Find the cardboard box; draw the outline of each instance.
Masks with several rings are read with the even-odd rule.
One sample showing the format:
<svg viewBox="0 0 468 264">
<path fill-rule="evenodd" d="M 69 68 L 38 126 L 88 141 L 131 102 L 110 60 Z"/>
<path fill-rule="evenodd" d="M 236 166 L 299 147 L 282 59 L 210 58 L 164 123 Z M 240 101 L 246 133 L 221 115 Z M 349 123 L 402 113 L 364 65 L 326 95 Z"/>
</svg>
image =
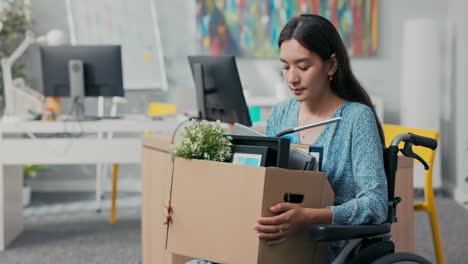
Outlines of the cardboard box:
<svg viewBox="0 0 468 264">
<path fill-rule="evenodd" d="M 167 226 L 163 225 L 163 205 L 165 200 L 169 198 L 170 185 L 172 169 L 172 156 L 170 146 L 171 135 L 151 135 L 143 137 L 142 160 L 142 199 L 141 218 L 142 264 L 183 264 L 190 260 L 189 258 L 171 254 L 166 251 L 166 246 Z"/>
<path fill-rule="evenodd" d="M 397 217 L 398 221 L 392 225 L 392 240 L 395 244 L 395 248 L 396 252 L 414 252 L 415 247 L 414 244 L 414 202 L 413 179 L 413 169 L 414 159 L 399 155 L 398 163 L 398 169 L 396 173 L 395 186 L 395 196 L 401 197 L 401 201 L 397 207 Z"/>
<path fill-rule="evenodd" d="M 258 239 L 254 227 L 258 218 L 262 216 L 273 216 L 269 210 L 270 206 L 283 201 L 288 194 L 303 195 L 302 207 L 322 208 L 333 204 L 333 192 L 324 174 L 320 172 L 288 170 L 270 167 L 252 167 L 227 163 L 199 160 L 188 160 L 176 158 L 174 166 L 171 200 L 173 211 L 173 222 L 169 225 L 167 247 L 169 252 L 219 263 L 255 263 L 276 264 L 293 263 L 297 264 L 306 263 L 327 263 L 327 244 L 311 242 L 307 231 L 301 232 L 289 237 L 284 243 L 274 246 L 267 246 L 265 241 Z"/>
<path fill-rule="evenodd" d="M 172 160 L 170 152 L 170 135 L 150 135 L 143 137 L 142 174 L 143 179 L 142 194 L 142 262 L 144 264 L 182 264 L 188 261 L 190 258 L 180 256 L 172 254 L 166 251 L 166 243 L 167 227 L 162 224 L 163 213 L 162 209 L 164 201 L 170 197 L 171 166 Z M 395 190 L 397 196 L 401 197 L 402 201 L 398 206 L 397 212 L 398 222 L 392 225 L 392 239 L 395 243 L 397 251 L 414 251 L 414 225 L 413 194 L 413 160 L 406 157 L 400 157 L 399 159 Z M 253 228 L 255 222 L 249 222 L 249 228 Z"/>
</svg>

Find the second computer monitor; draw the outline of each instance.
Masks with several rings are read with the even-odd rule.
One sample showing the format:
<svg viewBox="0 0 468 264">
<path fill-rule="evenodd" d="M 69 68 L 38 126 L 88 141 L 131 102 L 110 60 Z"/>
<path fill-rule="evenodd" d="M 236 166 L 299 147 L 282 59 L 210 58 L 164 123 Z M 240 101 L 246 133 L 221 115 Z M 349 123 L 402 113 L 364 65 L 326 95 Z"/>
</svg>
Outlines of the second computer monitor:
<svg viewBox="0 0 468 264">
<path fill-rule="evenodd" d="M 197 104 L 199 112 L 199 118 L 211 121 L 219 120 L 223 122 L 232 124 L 236 122 L 250 127 L 252 124 L 249 114 L 235 60 L 234 56 L 189 56 L 188 58 L 191 68 L 195 84 L 197 99 Z"/>
<path fill-rule="evenodd" d="M 122 70 L 121 51 L 121 47 L 116 45 L 101 45 L 99 46 L 59 46 L 55 47 L 41 46 L 40 49 L 44 95 L 58 97 L 79 96 L 94 97 L 101 96 L 108 97 L 117 96 L 124 97 Z M 84 85 L 84 94 L 73 89 L 73 84 Z"/>
</svg>

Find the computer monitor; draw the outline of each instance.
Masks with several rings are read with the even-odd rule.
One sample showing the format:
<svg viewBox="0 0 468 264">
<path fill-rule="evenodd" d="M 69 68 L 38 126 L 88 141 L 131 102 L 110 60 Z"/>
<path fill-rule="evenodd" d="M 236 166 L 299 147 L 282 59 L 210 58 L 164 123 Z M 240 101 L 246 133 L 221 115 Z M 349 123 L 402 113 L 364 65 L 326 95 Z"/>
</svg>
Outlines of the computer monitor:
<svg viewBox="0 0 468 264">
<path fill-rule="evenodd" d="M 199 118 L 211 121 L 219 120 L 223 122 L 233 124 L 236 122 L 248 126 L 252 125 L 247 105 L 244 96 L 243 91 L 234 56 L 190 56 L 188 57 L 196 89 L 196 96 Z"/>
<path fill-rule="evenodd" d="M 288 139 L 284 138 L 273 137 L 255 136 L 231 135 L 232 138 L 231 143 L 237 146 L 258 146 L 267 147 L 268 149 L 265 166 L 271 166 L 283 168 L 288 168 L 289 158 L 290 141 Z"/>
<path fill-rule="evenodd" d="M 318 170 L 318 163 L 315 157 L 301 150 L 291 147 L 289 150 L 288 169 L 299 170 Z M 235 123 L 232 130 L 231 134 L 239 136 L 247 136 L 266 137 L 266 135 L 254 129 L 244 126 L 241 124 Z"/>
<path fill-rule="evenodd" d="M 45 96 L 60 97 L 72 97 L 74 108 L 73 118 L 82 119 L 84 114 L 83 101 L 85 97 L 93 97 L 104 96 L 102 97 L 124 96 L 121 54 L 121 47 L 117 45 L 102 45 L 98 46 L 58 46 L 54 47 L 42 46 L 40 48 L 43 87 Z"/>
</svg>

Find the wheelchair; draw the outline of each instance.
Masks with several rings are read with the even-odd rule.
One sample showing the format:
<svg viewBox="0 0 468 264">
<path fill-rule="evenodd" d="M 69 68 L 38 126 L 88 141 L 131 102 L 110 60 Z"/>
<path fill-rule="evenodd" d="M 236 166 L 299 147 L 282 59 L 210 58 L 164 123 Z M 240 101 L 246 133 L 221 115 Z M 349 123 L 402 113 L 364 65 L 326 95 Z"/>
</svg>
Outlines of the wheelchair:
<svg viewBox="0 0 468 264">
<path fill-rule="evenodd" d="M 392 141 L 389 147 L 384 149 L 384 163 L 388 187 L 388 213 L 386 223 L 375 225 L 338 225 L 324 224 L 314 225 L 308 230 L 311 240 L 318 242 L 328 242 L 346 240 L 346 244 L 331 263 L 336 264 L 348 263 L 351 264 L 367 264 L 414 263 L 427 264 L 431 264 L 427 259 L 412 253 L 400 252 L 396 253 L 394 243 L 390 240 L 391 236 L 391 224 L 397 222 L 396 211 L 397 206 L 402 198 L 394 196 L 395 182 L 395 178 L 398 162 L 398 153 L 400 152 L 405 156 L 419 160 L 423 164 L 425 169 L 428 170 L 429 166 L 423 159 L 412 151 L 412 146 L 420 146 L 433 149 L 437 149 L 437 141 L 433 139 L 416 135 L 411 133 L 404 133 L 396 136 Z M 404 147 L 399 150 L 399 144 L 404 141 Z"/>
</svg>

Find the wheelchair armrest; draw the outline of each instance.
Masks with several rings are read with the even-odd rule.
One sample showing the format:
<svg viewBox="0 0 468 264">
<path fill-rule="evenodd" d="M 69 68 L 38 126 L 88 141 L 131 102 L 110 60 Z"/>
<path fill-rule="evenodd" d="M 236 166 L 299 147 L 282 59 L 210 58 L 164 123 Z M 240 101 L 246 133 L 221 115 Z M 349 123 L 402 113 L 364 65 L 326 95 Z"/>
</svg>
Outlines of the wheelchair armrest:
<svg viewBox="0 0 468 264">
<path fill-rule="evenodd" d="M 390 233 L 391 229 L 391 223 L 383 223 L 385 224 L 371 225 L 340 225 L 324 224 L 314 225 L 309 228 L 309 232 L 311 240 L 316 241 L 329 241 L 344 240 L 356 238 L 364 238 L 383 234 Z"/>
</svg>

